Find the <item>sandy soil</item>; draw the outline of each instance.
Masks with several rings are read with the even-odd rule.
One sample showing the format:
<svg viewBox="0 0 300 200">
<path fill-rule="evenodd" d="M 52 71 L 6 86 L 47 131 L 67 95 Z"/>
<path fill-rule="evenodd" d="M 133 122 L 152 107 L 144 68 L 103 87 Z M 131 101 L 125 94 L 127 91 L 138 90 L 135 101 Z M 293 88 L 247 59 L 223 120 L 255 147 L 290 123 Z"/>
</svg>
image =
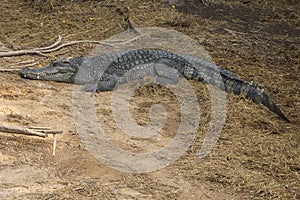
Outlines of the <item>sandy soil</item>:
<svg viewBox="0 0 300 200">
<path fill-rule="evenodd" d="M 110 168 L 97 160 L 84 147 L 75 127 L 72 109 L 72 96 L 73 86 L 69 84 L 21 79 L 16 73 L 0 73 L 0 116 L 1 124 L 19 126 L 44 126 L 65 131 L 59 136 L 55 157 L 52 156 L 52 137 L 41 138 L 0 133 L 0 198 L 5 199 L 299 199 L 300 144 L 299 57 L 299 35 L 299 4 L 294 1 L 225 1 L 216 1 L 205 6 L 197 1 L 181 1 L 173 7 L 165 1 L 89 1 L 78 3 L 67 1 L 48 1 L 44 4 L 37 3 L 33 5 L 26 1 L 13 1 L 3 0 L 0 9 L 0 49 L 19 50 L 51 45 L 59 34 L 65 40 L 102 40 L 128 29 L 132 25 L 128 22 L 133 21 L 135 27 L 153 26 L 174 29 L 187 35 L 200 43 L 210 54 L 215 63 L 248 80 L 254 80 L 267 90 L 292 122 L 286 123 L 264 108 L 240 96 L 228 95 L 227 118 L 221 137 L 209 156 L 201 159 L 194 154 L 199 151 L 208 127 L 210 112 L 206 105 L 211 104 L 207 87 L 201 83 L 191 82 L 199 102 L 201 113 L 200 118 L 201 122 L 195 139 L 186 153 L 179 159 L 163 169 L 148 173 L 127 173 Z M 133 152 L 144 152 L 162 147 L 175 136 L 180 115 L 176 99 L 169 89 L 151 85 L 137 90 L 131 101 L 131 115 L 138 124 L 145 125 L 149 122 L 149 108 L 156 103 L 164 105 L 168 115 L 159 140 L 136 140 L 127 136 L 119 130 L 113 119 L 110 103 L 111 92 L 107 92 L 95 94 L 98 120 L 103 122 L 107 137 L 116 145 Z M 6 57 L 0 59 L 0 68 L 20 68 L 27 62 L 33 62 L 38 66 L 42 66 L 63 55 L 68 56 L 88 55 L 95 46 L 91 44 L 78 44 L 50 53 L 48 57 L 33 55 Z"/>
</svg>

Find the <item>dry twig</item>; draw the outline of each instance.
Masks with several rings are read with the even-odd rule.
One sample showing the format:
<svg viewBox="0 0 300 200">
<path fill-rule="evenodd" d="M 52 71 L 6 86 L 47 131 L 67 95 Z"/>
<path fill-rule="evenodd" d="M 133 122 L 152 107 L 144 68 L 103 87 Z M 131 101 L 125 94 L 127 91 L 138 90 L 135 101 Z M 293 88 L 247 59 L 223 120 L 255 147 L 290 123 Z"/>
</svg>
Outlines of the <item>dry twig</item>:
<svg viewBox="0 0 300 200">
<path fill-rule="evenodd" d="M 104 42 L 92 40 L 87 40 L 71 41 L 66 43 L 62 43 L 61 45 L 62 37 L 60 36 L 58 36 L 58 38 L 56 42 L 49 46 L 27 50 L 23 50 L 11 51 L 0 52 L 0 57 L 5 57 L 16 56 L 34 54 L 47 57 L 46 53 L 50 53 L 58 50 L 65 47 L 77 44 L 84 43 L 91 43 L 100 44 L 112 47 L 114 46 L 112 45 Z"/>
<path fill-rule="evenodd" d="M 236 33 L 237 34 L 246 35 L 246 33 L 232 30 L 224 28 L 224 30 L 228 32 L 234 36 L 235 37 L 237 37 Z"/>
<path fill-rule="evenodd" d="M 55 156 L 56 144 L 57 143 L 56 138 L 56 134 L 53 134 L 53 143 L 52 156 Z"/>
<path fill-rule="evenodd" d="M 48 128 L 43 128 L 43 127 L 36 129 L 38 128 L 23 128 L 10 126 L 0 125 L 0 132 L 11 133 L 19 134 L 30 135 L 42 137 L 44 137 L 44 138 L 48 136 L 48 134 L 61 134 L 62 132 L 63 131 L 57 130 L 52 130 Z"/>
<path fill-rule="evenodd" d="M 0 68 L 0 72 L 15 72 L 16 73 L 20 71 L 20 69 L 12 69 Z"/>
<path fill-rule="evenodd" d="M 45 138 L 49 135 L 47 134 L 53 134 L 53 144 L 52 155 L 55 156 L 56 145 L 57 143 L 56 139 L 56 135 L 59 134 L 63 133 L 63 131 L 57 130 L 53 130 L 49 127 L 34 127 L 24 128 L 8 126 L 0 125 L 0 132 L 11 133 L 28 135 L 32 135 L 41 137 Z"/>
</svg>

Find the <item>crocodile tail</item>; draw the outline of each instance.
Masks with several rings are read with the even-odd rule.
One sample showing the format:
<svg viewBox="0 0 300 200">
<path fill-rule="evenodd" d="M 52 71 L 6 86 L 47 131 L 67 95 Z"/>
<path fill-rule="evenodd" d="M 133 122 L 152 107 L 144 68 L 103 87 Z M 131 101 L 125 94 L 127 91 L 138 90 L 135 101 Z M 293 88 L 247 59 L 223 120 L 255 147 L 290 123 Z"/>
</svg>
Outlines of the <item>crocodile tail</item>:
<svg viewBox="0 0 300 200">
<path fill-rule="evenodd" d="M 248 90 L 246 95 L 244 96 L 249 99 L 250 99 L 256 103 L 261 104 L 268 108 L 271 111 L 275 113 L 280 117 L 286 121 L 289 122 L 291 121 L 285 116 L 277 105 L 272 99 L 267 92 L 260 88 L 258 85 L 246 82 Z"/>
<path fill-rule="evenodd" d="M 232 73 L 211 63 L 198 59 L 186 57 L 193 62 L 193 67 L 184 67 L 182 73 L 185 78 L 191 79 L 213 85 L 229 93 L 233 93 L 237 95 L 242 95 L 256 103 L 261 104 L 268 108 L 268 109 L 276 114 L 284 120 L 290 123 L 290 120 L 284 115 L 276 104 L 267 93 L 256 84 L 251 83 L 244 80 Z"/>
<path fill-rule="evenodd" d="M 290 120 L 284 115 L 280 109 L 272 99 L 267 92 L 260 88 L 257 84 L 253 84 L 252 82 L 247 82 L 243 80 L 238 78 L 238 79 L 235 78 L 231 79 L 227 77 L 223 77 L 223 84 L 224 82 L 223 89 L 227 92 L 231 92 L 238 95 L 242 95 L 249 99 L 258 104 L 261 104 L 268 108 L 268 109 L 276 114 L 284 120 L 288 122 L 290 122 Z"/>
</svg>

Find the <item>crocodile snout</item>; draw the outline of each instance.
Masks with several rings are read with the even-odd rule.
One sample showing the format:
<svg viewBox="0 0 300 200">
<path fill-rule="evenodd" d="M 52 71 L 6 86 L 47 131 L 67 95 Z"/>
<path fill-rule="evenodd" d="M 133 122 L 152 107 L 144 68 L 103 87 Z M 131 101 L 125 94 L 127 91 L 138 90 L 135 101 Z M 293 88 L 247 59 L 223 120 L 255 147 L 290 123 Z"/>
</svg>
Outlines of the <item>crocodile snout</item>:
<svg viewBox="0 0 300 200">
<path fill-rule="evenodd" d="M 26 75 L 29 71 L 30 69 L 27 67 L 25 67 L 21 69 L 19 74 L 20 74 L 21 77 L 26 77 Z"/>
</svg>

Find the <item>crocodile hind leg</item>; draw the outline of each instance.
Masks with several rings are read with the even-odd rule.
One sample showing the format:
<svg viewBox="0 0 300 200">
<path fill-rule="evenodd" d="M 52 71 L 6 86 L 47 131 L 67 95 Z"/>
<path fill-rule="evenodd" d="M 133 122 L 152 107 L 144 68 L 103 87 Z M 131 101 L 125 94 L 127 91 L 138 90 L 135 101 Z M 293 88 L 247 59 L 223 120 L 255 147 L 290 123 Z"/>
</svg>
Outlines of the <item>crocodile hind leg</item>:
<svg viewBox="0 0 300 200">
<path fill-rule="evenodd" d="M 156 78 L 156 82 L 161 86 L 164 86 L 168 84 L 177 84 L 179 80 L 180 77 L 178 71 L 175 69 L 167 66 L 163 64 L 155 63 L 154 68 Z"/>
</svg>

